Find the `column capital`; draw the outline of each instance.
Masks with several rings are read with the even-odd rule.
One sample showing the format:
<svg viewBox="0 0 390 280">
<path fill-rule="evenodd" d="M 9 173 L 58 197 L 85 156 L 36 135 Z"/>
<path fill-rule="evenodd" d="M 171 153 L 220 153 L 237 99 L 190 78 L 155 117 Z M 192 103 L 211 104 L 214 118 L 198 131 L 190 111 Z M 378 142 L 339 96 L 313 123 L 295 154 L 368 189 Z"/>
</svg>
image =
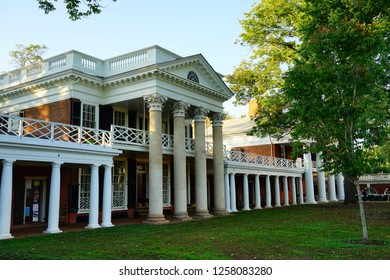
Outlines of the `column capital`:
<svg viewBox="0 0 390 280">
<path fill-rule="evenodd" d="M 215 126 L 222 126 L 223 124 L 224 119 L 225 121 L 226 116 L 226 114 L 224 113 L 217 112 L 219 113 L 214 113 L 212 116 L 212 125 Z"/>
<path fill-rule="evenodd" d="M 208 114 L 209 112 L 209 110 L 203 107 L 199 107 L 194 110 L 194 118 L 195 122 L 203 122 Z"/>
<path fill-rule="evenodd" d="M 149 110 L 155 110 L 162 111 L 163 105 L 166 101 L 167 99 L 168 98 L 157 93 L 155 93 L 153 94 L 143 96 L 144 100 L 147 104 L 149 108 Z"/>
<path fill-rule="evenodd" d="M 50 163 L 52 164 L 52 167 L 59 167 L 64 163 L 62 162 L 56 162 L 58 161 Z"/>
<path fill-rule="evenodd" d="M 3 165 L 13 165 L 13 163 L 17 160 L 13 159 L 3 159 L 2 161 Z"/>
<path fill-rule="evenodd" d="M 176 102 L 175 102 L 172 107 L 173 111 L 172 114 L 173 112 L 174 117 L 185 117 L 185 113 L 186 111 L 190 106 L 190 104 L 180 100 Z"/>
</svg>

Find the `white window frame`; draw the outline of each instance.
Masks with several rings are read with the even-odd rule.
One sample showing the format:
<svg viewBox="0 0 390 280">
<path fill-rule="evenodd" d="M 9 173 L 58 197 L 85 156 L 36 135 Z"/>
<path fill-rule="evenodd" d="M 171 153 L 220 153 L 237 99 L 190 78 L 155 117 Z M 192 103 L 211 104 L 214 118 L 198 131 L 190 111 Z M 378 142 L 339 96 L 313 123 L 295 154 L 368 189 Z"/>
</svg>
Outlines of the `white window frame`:
<svg viewBox="0 0 390 280">
<path fill-rule="evenodd" d="M 119 158 L 114 160 L 114 165 L 112 171 L 112 210 L 125 210 L 127 209 L 128 201 L 127 196 L 128 198 L 128 166 L 127 162 L 128 161 L 123 158 Z M 117 168 L 116 164 L 120 162 L 123 163 L 123 167 L 122 174 L 117 174 Z M 120 200 L 121 198 L 123 199 L 121 204 L 116 205 L 116 200 Z M 121 196 L 116 195 L 121 192 L 122 192 Z M 120 187 L 124 189 L 120 192 Z"/>
<path fill-rule="evenodd" d="M 99 115 L 99 108 L 98 104 L 95 104 L 82 102 L 81 105 L 81 123 L 82 127 L 91 128 L 95 129 L 98 125 Z M 94 116 L 94 120 L 86 120 L 85 117 L 84 113 L 89 114 L 91 113 L 86 111 L 85 108 L 87 107 L 88 108 L 89 107 L 94 109 L 93 116 Z M 92 123 L 93 123 L 93 127 L 89 125 Z M 88 124 L 86 123 L 87 121 L 88 123 Z"/>
<path fill-rule="evenodd" d="M 116 125 L 124 127 L 128 127 L 128 111 L 124 109 L 120 108 L 118 108 L 114 107 L 113 110 L 113 124 Z M 119 113 L 124 114 L 124 124 L 120 124 L 116 123 L 116 113 Z"/>
<path fill-rule="evenodd" d="M 79 181 L 79 186 L 78 213 L 89 213 L 90 203 L 90 190 L 91 184 L 90 186 L 91 180 L 91 169 L 88 167 L 81 167 L 83 168 L 79 168 L 79 176 L 78 183 Z M 88 207 L 84 206 L 88 204 Z"/>
</svg>

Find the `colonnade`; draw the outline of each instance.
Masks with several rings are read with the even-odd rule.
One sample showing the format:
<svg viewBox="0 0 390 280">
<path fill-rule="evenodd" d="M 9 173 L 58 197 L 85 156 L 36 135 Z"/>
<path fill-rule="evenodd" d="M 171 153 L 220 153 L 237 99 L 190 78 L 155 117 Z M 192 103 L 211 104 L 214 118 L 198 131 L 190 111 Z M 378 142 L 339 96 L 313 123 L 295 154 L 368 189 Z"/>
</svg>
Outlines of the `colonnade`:
<svg viewBox="0 0 390 280">
<path fill-rule="evenodd" d="M 144 100 L 148 106 L 149 110 L 149 212 L 146 223 L 164 223 L 168 222 L 163 215 L 162 194 L 162 148 L 161 144 L 162 134 L 162 110 L 167 98 L 157 93 L 150 95 L 144 96 Z M 174 123 L 174 156 L 173 160 L 175 177 L 174 182 L 174 193 L 175 197 L 174 218 L 181 220 L 186 220 L 190 219 L 187 210 L 187 193 L 186 162 L 185 137 L 184 132 L 186 111 L 191 105 L 179 100 L 174 103 L 172 112 Z M 193 112 L 193 117 L 195 125 L 195 181 L 196 207 L 194 215 L 195 218 L 207 218 L 212 217 L 208 209 L 207 178 L 207 167 L 205 133 L 205 120 L 209 113 L 208 109 L 201 107 L 197 107 Z M 222 126 L 224 117 L 223 113 L 216 113 L 212 115 L 213 133 L 214 187 L 214 213 L 218 215 L 226 214 L 224 196 L 224 177 L 223 160 L 224 160 L 223 149 Z"/>
<path fill-rule="evenodd" d="M 237 212 L 237 196 L 236 175 L 242 175 L 243 199 L 242 197 L 243 206 L 242 211 L 251 211 L 250 204 L 251 206 L 249 184 L 249 176 L 253 176 L 254 182 L 254 209 L 270 208 L 275 207 L 281 207 L 280 182 L 282 179 L 283 197 L 283 206 L 295 205 L 299 203 L 304 203 L 304 199 L 302 177 L 298 175 L 294 176 L 288 176 L 274 175 L 254 173 L 254 174 L 247 173 L 225 172 L 225 190 L 226 198 L 225 203 L 227 212 Z M 264 177 L 265 185 L 261 185 L 260 177 Z M 265 199 L 261 198 L 262 193 L 265 194 Z M 275 190 L 272 193 L 272 184 Z M 262 201 L 265 201 L 265 205 L 262 205 Z M 264 186 L 265 190 L 261 191 Z M 297 193 L 299 196 L 297 199 Z M 290 192 L 291 194 L 291 200 L 290 197 Z"/>
<path fill-rule="evenodd" d="M 111 174 L 112 165 L 104 165 L 103 199 L 102 212 L 102 222 L 99 226 L 99 179 L 98 164 L 91 164 L 90 202 L 89 221 L 86 228 L 92 228 L 109 227 L 113 226 L 111 222 L 112 187 L 112 172 Z M 13 237 L 10 232 L 11 227 L 12 203 L 13 166 L 16 160 L 12 159 L 4 159 L 2 162 L 2 172 L 0 188 L 0 239 L 8 239 Z M 47 229 L 43 232 L 49 234 L 62 232 L 59 227 L 60 195 L 61 169 L 63 162 L 57 161 L 51 163 L 51 171 L 50 188 L 49 205 Z"/>
<path fill-rule="evenodd" d="M 253 173 L 241 171 L 226 171 L 224 180 L 225 184 L 225 203 L 227 212 L 237 212 L 237 176 L 242 177 L 242 201 L 242 210 L 247 211 L 251 210 L 251 204 L 254 206 L 253 209 L 257 209 L 287 206 L 301 204 L 317 204 L 315 197 L 314 184 L 305 182 L 305 188 L 302 175 L 272 174 L 253 172 Z M 342 175 L 329 175 L 328 180 L 328 188 L 325 187 L 325 181 L 318 185 L 318 202 L 323 203 L 330 201 L 344 200 L 344 183 Z M 252 201 L 250 201 L 249 179 L 251 176 L 254 188 L 253 192 L 254 196 Z M 338 196 L 336 196 L 336 181 L 337 183 L 337 190 Z M 262 180 L 264 185 L 260 185 Z M 265 199 L 261 196 L 265 194 Z M 310 197 L 307 196 L 309 192 Z M 259 178 L 264 178 L 263 180 Z"/>
</svg>

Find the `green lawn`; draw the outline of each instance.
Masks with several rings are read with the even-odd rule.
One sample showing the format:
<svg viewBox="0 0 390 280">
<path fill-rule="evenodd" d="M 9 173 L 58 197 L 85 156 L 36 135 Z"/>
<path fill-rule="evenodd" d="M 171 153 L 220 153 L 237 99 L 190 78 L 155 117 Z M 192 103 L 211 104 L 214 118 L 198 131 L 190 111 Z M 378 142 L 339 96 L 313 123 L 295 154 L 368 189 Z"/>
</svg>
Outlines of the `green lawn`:
<svg viewBox="0 0 390 280">
<path fill-rule="evenodd" d="M 187 260 L 264 259 L 274 260 L 311 259 L 390 259 L 390 202 L 370 202 L 365 204 L 369 236 L 372 244 L 359 244 L 362 238 L 359 211 L 357 206 L 345 206 L 340 203 L 334 203 L 315 205 L 303 205 L 245 212 L 209 219 L 163 225 L 150 225 L 144 224 L 126 225 L 94 230 L 87 230 L 26 238 L 18 238 L 0 241 L 0 259 L 58 259 L 71 260 L 75 259 L 92 260 L 127 260 L 131 259 L 146 260 L 172 260 L 176 259 Z"/>
</svg>

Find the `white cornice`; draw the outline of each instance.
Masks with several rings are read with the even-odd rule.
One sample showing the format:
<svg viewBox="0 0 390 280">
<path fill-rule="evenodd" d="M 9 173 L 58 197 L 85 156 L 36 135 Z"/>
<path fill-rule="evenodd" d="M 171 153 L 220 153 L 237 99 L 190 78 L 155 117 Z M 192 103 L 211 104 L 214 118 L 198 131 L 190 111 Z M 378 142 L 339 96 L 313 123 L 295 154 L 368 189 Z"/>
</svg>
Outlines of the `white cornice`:
<svg viewBox="0 0 390 280">
<path fill-rule="evenodd" d="M 102 87 L 103 83 L 101 77 L 95 77 L 73 70 L 69 70 L 67 71 L 58 73 L 53 76 L 43 78 L 13 87 L 2 92 L 0 92 L 0 100 L 6 100 L 7 98 L 20 96 L 31 92 L 49 88 L 61 85 L 68 84 L 78 81 L 93 87 Z"/>
</svg>

